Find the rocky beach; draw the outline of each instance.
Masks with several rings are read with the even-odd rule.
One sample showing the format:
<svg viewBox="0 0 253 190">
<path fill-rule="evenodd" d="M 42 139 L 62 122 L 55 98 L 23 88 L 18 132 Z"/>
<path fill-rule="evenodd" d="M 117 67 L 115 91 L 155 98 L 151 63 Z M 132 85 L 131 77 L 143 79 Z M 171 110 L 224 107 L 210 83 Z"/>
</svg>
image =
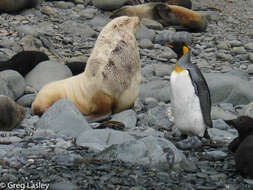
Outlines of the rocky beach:
<svg viewBox="0 0 253 190">
<path fill-rule="evenodd" d="M 38 7 L 24 10 L 17 14 L 0 13 L 0 61 L 6 61 L 21 50 L 36 50 L 46 53 L 50 60 L 42 62 L 38 65 L 24 77 L 17 72 L 12 70 L 0 71 L 0 94 L 7 96 L 26 109 L 25 118 L 13 129 L 9 131 L 0 131 L 0 189 L 40 189 L 63 190 L 103 189 L 114 190 L 246 190 L 253 189 L 253 180 L 242 177 L 236 169 L 233 155 L 228 149 L 228 144 L 239 135 L 235 129 L 224 121 L 235 119 L 242 115 L 253 116 L 253 0 L 193 0 L 193 9 L 204 15 L 208 21 L 208 26 L 206 32 L 196 33 L 177 31 L 174 26 L 165 27 L 155 21 L 144 19 L 136 35 L 141 59 L 141 78 L 140 93 L 133 110 L 127 110 L 112 115 L 109 122 L 103 124 L 97 123 L 89 123 L 73 103 L 66 99 L 59 100 L 40 117 L 32 114 L 31 105 L 38 91 L 47 83 L 67 78 L 72 76 L 70 69 L 63 64 L 74 61 L 87 62 L 101 29 L 110 21 L 111 10 L 115 10 L 125 4 L 128 0 L 77 0 L 73 1 L 44 1 Z M 177 55 L 167 45 L 177 38 L 188 43 L 192 51 L 192 62 L 198 65 L 207 81 L 211 94 L 213 128 L 207 129 L 210 139 L 205 138 L 191 137 L 184 139 L 174 130 L 170 96 L 170 75 L 177 60 Z"/>
</svg>

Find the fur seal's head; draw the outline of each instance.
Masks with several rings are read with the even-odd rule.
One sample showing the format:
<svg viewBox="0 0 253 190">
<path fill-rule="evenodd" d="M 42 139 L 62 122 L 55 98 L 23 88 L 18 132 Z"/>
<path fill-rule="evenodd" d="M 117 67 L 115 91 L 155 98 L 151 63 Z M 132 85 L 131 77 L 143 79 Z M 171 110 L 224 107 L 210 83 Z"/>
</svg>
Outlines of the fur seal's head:
<svg viewBox="0 0 253 190">
<path fill-rule="evenodd" d="M 109 23 L 107 25 L 104 29 L 109 31 L 120 30 L 125 31 L 129 31 L 133 33 L 134 35 L 137 31 L 140 23 L 140 21 L 139 17 L 134 17 L 122 16 L 114 19 Z"/>
<path fill-rule="evenodd" d="M 232 152 L 236 152 L 236 151 L 241 143 L 242 142 L 243 142 L 248 136 L 253 135 L 253 120 L 251 117 L 245 116 L 241 116 L 236 119 L 230 120 L 228 120 L 224 121 L 228 124 L 233 126 L 238 132 L 238 137 L 236 138 L 229 144 L 228 149 Z"/>
<path fill-rule="evenodd" d="M 235 127 L 235 129 L 237 129 L 239 135 L 240 141 L 244 140 L 247 136 L 252 135 L 253 135 L 253 118 L 246 116 L 241 116 L 236 119 L 227 121 L 225 121 L 229 124 Z"/>
</svg>

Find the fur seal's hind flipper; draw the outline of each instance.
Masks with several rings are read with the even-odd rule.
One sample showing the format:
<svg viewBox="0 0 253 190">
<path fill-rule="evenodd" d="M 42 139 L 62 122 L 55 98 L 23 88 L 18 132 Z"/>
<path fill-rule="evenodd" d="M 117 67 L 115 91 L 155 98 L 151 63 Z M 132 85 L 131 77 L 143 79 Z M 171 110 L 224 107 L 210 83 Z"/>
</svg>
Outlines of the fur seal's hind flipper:
<svg viewBox="0 0 253 190">
<path fill-rule="evenodd" d="M 18 72 L 23 76 L 24 76 L 29 72 L 39 63 L 43 61 L 49 60 L 49 58 L 45 53 L 37 51 L 22 51 L 13 56 L 10 60 L 0 62 L 0 71 L 6 70 L 9 69 L 14 70 Z"/>
</svg>

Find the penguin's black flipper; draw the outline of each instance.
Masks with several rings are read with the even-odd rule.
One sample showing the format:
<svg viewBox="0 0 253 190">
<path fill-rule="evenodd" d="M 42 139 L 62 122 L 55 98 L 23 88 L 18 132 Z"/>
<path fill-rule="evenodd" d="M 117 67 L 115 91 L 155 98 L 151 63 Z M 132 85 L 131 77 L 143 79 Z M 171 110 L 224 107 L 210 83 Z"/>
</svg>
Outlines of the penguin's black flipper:
<svg viewBox="0 0 253 190">
<path fill-rule="evenodd" d="M 7 70 L 9 69 L 14 70 L 18 72 L 23 76 L 24 76 L 29 72 L 38 64 L 41 62 L 48 60 L 49 60 L 49 58 L 45 53 L 37 51 L 22 51 L 13 56 L 10 60 L 0 62 L 0 71 Z"/>
<path fill-rule="evenodd" d="M 190 68 L 188 69 L 190 75 L 193 80 L 192 81 L 195 88 L 196 94 L 199 97 L 201 109 L 202 111 L 205 123 L 208 127 L 212 127 L 211 110 L 211 104 L 212 106 L 210 92 L 206 81 L 200 70 L 196 65 L 192 64 Z"/>
</svg>

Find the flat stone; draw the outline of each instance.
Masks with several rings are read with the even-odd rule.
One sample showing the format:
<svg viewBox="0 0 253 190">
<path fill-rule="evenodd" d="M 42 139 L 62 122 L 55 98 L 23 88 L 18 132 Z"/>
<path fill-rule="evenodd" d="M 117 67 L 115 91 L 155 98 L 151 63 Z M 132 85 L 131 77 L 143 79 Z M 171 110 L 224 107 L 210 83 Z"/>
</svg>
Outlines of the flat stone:
<svg viewBox="0 0 253 190">
<path fill-rule="evenodd" d="M 113 10 L 118 9 L 128 2 L 127 0 L 93 0 L 93 5 L 98 8 L 105 10 Z"/>
<path fill-rule="evenodd" d="M 72 102 L 66 99 L 60 99 L 51 106 L 42 116 L 36 124 L 36 128 L 43 129 L 50 129 L 54 131 L 57 135 L 57 133 L 73 137 L 77 137 L 83 132 L 87 130 L 91 130 L 91 128 L 80 111 L 78 110 Z"/>
<path fill-rule="evenodd" d="M 97 157 L 106 160 L 113 160 L 117 159 L 135 164 L 146 165 L 153 167 L 163 168 L 167 171 L 170 168 L 182 168 L 187 161 L 183 153 L 176 148 L 171 142 L 165 139 L 158 137 L 154 137 L 150 136 L 134 141 L 126 142 L 122 144 L 112 146 L 106 149 L 97 155 Z"/>
<path fill-rule="evenodd" d="M 40 63 L 34 68 L 34 69 L 27 74 L 25 78 L 26 82 L 26 84 L 32 87 L 38 91 L 45 85 L 49 83 L 50 82 L 61 80 L 72 76 L 72 73 L 70 69 L 65 65 L 61 63 L 54 61 L 45 61 Z"/>
<path fill-rule="evenodd" d="M 244 47 L 233 47 L 231 51 L 231 53 L 236 54 L 242 54 L 247 53 L 247 52 Z"/>
<path fill-rule="evenodd" d="M 92 29 L 85 23 L 78 23 L 70 20 L 65 22 L 61 25 L 63 32 L 64 32 L 68 34 L 73 34 L 78 35 L 84 38 L 84 37 L 88 38 L 89 37 L 95 37 L 97 36 L 97 32 L 96 32 Z"/>
<path fill-rule="evenodd" d="M 85 131 L 78 136 L 76 142 L 77 145 L 80 146 L 86 146 L 90 148 L 95 151 L 101 151 L 110 146 L 114 144 L 121 144 L 125 142 L 129 142 L 135 140 L 135 138 L 127 133 L 127 132 L 118 131 L 111 129 L 96 129 L 92 130 L 89 130 Z"/>
<path fill-rule="evenodd" d="M 138 44 L 141 48 L 146 49 L 152 49 L 154 46 L 151 40 L 147 39 L 141 39 Z"/>
<path fill-rule="evenodd" d="M 23 77 L 18 72 L 11 70 L 7 70 L 0 72 L 0 94 L 5 95 L 9 97 L 14 100 L 15 100 L 20 97 L 24 94 L 25 86 L 25 81 Z"/>
<path fill-rule="evenodd" d="M 229 129 L 229 125 L 224 121 L 221 119 L 217 119 L 219 120 L 213 120 L 213 127 L 217 129 L 224 130 L 225 130 Z"/>
<path fill-rule="evenodd" d="M 141 84 L 140 89 L 140 93 L 139 98 L 143 101 L 148 97 L 152 97 L 158 100 L 159 101 L 166 102 L 170 101 L 170 88 L 169 83 L 168 81 L 160 80 L 155 80 L 147 83 Z"/>
<path fill-rule="evenodd" d="M 110 120 L 114 121 L 118 121 L 124 123 L 124 124 L 127 130 L 128 129 L 135 128 L 136 126 L 137 119 L 137 115 L 135 111 L 130 109 L 131 110 L 126 110 L 116 114 L 112 115 L 112 119 Z"/>
<path fill-rule="evenodd" d="M 36 94 L 27 94 L 21 97 L 17 100 L 17 103 L 25 107 L 31 107 L 31 105 L 34 100 L 36 96 Z"/>
<path fill-rule="evenodd" d="M 155 32 L 153 30 L 149 29 L 145 26 L 141 24 L 140 24 L 139 28 L 135 36 L 136 36 L 136 38 L 138 41 L 144 39 L 149 39 L 150 41 L 154 41 L 153 40 L 155 36 Z"/>
<path fill-rule="evenodd" d="M 192 34 L 188 32 L 173 32 L 165 30 L 166 31 L 163 31 L 157 35 L 156 36 L 154 42 L 163 45 L 174 42 L 185 42 L 186 44 L 190 44 L 192 40 Z"/>
<path fill-rule="evenodd" d="M 209 151 L 204 153 L 205 156 L 208 160 L 215 161 L 223 160 L 227 157 L 227 153 L 226 153 L 222 151 L 216 150 L 218 151 Z"/>
<path fill-rule="evenodd" d="M 249 50 L 253 50 L 253 42 L 248 42 L 250 43 L 245 44 L 245 48 Z"/>
<path fill-rule="evenodd" d="M 253 94 L 251 90 L 253 87 L 249 82 L 238 77 L 237 76 L 225 73 L 221 74 L 222 73 L 207 73 L 209 74 L 204 74 L 205 77 L 211 94 L 211 99 L 213 104 L 224 103 L 231 103 L 234 105 L 247 104 L 252 101 L 253 101 Z"/>
<path fill-rule="evenodd" d="M 207 130 L 209 135 L 212 140 L 213 141 L 218 144 L 221 144 L 222 145 L 230 143 L 230 142 L 237 136 L 227 131 L 214 128 L 208 128 Z"/>
<path fill-rule="evenodd" d="M 147 28 L 155 30 L 162 30 L 163 29 L 163 25 L 160 23 L 150 19 L 144 18 L 142 18 L 141 23 L 147 27 Z"/>
</svg>

